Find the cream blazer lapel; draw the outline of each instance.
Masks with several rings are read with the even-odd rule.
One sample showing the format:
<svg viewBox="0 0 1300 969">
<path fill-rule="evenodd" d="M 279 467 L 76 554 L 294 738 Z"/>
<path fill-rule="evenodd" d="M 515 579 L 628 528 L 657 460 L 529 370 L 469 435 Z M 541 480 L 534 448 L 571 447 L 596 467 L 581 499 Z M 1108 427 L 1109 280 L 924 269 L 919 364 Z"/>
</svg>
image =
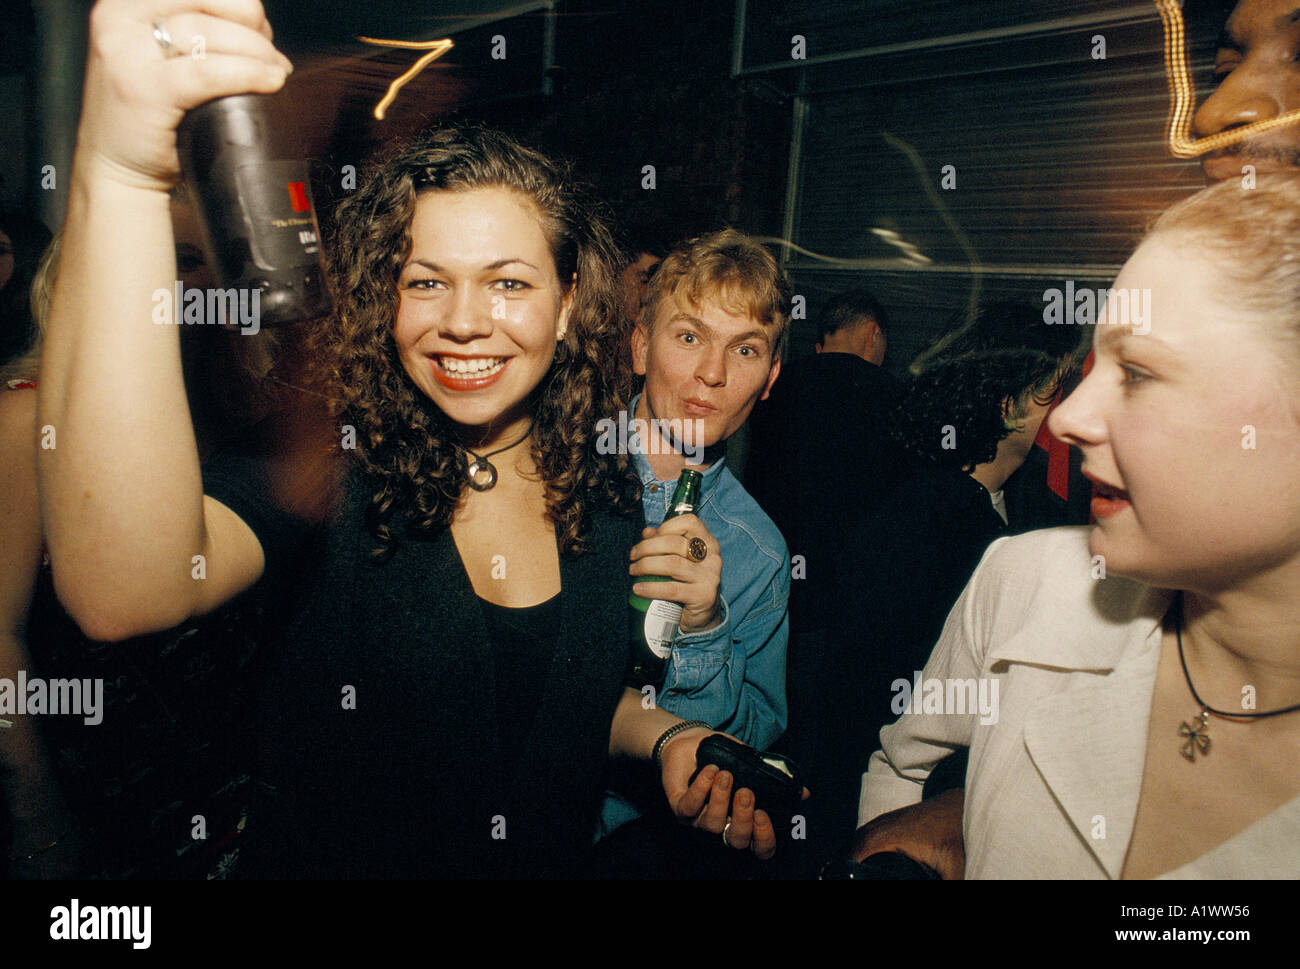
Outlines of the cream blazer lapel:
<svg viewBox="0 0 1300 969">
<path fill-rule="evenodd" d="M 1061 677 L 1062 689 L 1034 700 L 1024 716 L 1023 737 L 1028 756 L 1066 818 L 1109 877 L 1118 879 L 1132 834 L 1144 770 L 1151 698 L 1159 656 L 1161 620 L 1168 605 L 1170 594 L 1119 580 L 1101 580 L 1094 590 L 1094 621 L 1081 623 L 1070 611 L 1046 612 L 989 654 L 990 667 L 996 670 L 1004 664 L 1013 682 L 1017 664 L 1083 675 Z"/>
</svg>

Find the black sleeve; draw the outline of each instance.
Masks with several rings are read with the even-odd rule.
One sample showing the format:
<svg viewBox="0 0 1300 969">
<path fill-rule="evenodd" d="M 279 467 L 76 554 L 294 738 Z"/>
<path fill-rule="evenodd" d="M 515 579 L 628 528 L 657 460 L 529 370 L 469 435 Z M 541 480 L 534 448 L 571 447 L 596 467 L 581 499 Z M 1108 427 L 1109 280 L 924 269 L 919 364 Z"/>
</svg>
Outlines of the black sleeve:
<svg viewBox="0 0 1300 969">
<path fill-rule="evenodd" d="M 220 502 L 236 514 L 253 532 L 261 545 L 265 560 L 264 580 L 279 584 L 291 574 L 293 564 L 315 529 L 312 524 L 287 512 L 277 505 L 271 485 L 270 466 L 265 459 L 233 445 L 215 452 L 202 467 L 203 494 Z"/>
</svg>

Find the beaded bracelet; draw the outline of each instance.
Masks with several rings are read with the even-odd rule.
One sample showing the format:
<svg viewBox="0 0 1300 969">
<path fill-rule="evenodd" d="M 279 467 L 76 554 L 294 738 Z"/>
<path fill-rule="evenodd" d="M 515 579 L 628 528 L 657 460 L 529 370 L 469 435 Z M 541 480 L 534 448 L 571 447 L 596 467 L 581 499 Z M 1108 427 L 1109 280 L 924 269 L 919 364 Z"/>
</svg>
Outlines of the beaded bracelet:
<svg viewBox="0 0 1300 969">
<path fill-rule="evenodd" d="M 676 735 L 689 729 L 698 728 L 713 729 L 711 725 L 703 721 L 697 720 L 691 720 L 675 724 L 662 733 L 654 745 L 652 752 L 652 760 L 657 771 L 662 772 L 663 766 L 661 758 L 663 747 Z"/>
</svg>

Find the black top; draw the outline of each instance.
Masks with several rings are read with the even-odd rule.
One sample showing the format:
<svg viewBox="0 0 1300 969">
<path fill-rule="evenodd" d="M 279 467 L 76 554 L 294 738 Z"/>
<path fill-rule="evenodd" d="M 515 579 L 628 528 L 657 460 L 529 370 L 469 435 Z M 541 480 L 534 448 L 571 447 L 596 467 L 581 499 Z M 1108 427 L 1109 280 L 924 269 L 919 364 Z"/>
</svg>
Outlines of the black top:
<svg viewBox="0 0 1300 969">
<path fill-rule="evenodd" d="M 313 532 L 278 511 L 268 496 L 266 463 L 225 451 L 204 467 L 205 493 L 229 506 L 260 538 L 268 563 L 263 585 L 271 589 L 283 571 L 301 570 L 300 594 L 279 607 L 286 626 L 272 647 L 262 685 L 260 762 L 262 774 L 279 792 L 274 807 L 249 823 L 251 874 L 287 877 L 456 877 L 563 876 L 573 873 L 589 848 L 612 720 L 626 666 L 627 551 L 635 541 L 635 522 L 601 511 L 593 514 L 587 554 L 562 556 L 557 635 L 548 636 L 529 670 L 499 661 L 486 618 L 447 528 L 431 538 L 410 537 L 395 523 L 400 545 L 386 563 L 373 560 L 374 541 L 363 520 L 372 487 L 354 470 L 334 523 Z M 500 719 L 498 697 L 516 692 L 525 676 L 536 700 L 526 733 Z"/>
<path fill-rule="evenodd" d="M 547 661 L 556 648 L 561 616 L 561 600 L 558 594 L 545 602 L 531 607 L 515 608 L 498 605 L 479 597 L 479 604 L 485 619 L 496 662 L 497 680 L 496 706 L 504 765 L 507 773 L 513 775 L 535 715 L 537 704 L 536 685 L 545 677 Z"/>
</svg>

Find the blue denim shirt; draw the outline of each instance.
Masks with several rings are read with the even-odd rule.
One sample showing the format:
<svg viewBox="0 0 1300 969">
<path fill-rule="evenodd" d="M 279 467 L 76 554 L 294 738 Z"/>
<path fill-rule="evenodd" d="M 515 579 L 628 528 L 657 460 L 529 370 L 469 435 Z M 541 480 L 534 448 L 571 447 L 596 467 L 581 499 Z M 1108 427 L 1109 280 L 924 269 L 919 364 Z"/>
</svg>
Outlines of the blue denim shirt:
<svg viewBox="0 0 1300 969">
<path fill-rule="evenodd" d="M 713 628 L 677 636 L 657 705 L 684 719 L 704 721 L 758 749 L 766 749 L 784 732 L 787 715 L 786 693 L 787 607 L 790 585 L 790 564 L 786 543 L 772 521 L 719 459 L 704 472 L 696 515 L 720 545 L 723 564 L 720 588 L 720 619 Z M 629 431 L 628 450 L 643 487 L 643 507 L 647 526 L 656 527 L 663 523 L 677 482 L 658 480 L 634 432 Z M 607 791 L 597 831 L 598 839 L 640 814 L 630 801 Z M 639 396 L 630 403 L 629 414 L 635 413 Z"/>
</svg>

